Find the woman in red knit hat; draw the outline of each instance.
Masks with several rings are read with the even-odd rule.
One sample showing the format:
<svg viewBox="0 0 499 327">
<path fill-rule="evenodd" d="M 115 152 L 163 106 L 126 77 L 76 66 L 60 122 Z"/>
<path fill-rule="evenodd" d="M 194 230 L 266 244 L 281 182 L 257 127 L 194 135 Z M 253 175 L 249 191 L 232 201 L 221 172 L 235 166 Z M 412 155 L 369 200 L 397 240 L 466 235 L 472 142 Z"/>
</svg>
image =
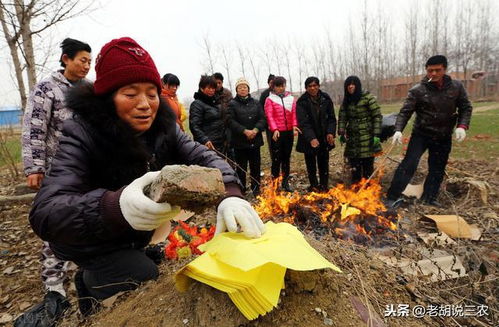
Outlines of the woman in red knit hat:
<svg viewBox="0 0 499 327">
<path fill-rule="evenodd" d="M 103 300 L 121 291 L 133 289 L 141 282 L 158 277 L 157 265 L 144 253 L 144 247 L 148 244 L 155 229 L 163 223 L 174 218 L 180 209 L 167 203 L 156 203 L 143 194 L 143 189 L 152 182 L 165 164 L 193 164 L 221 169 L 226 189 L 226 197 L 219 203 L 217 215 L 217 232 L 228 230 L 236 232 L 239 224 L 247 237 L 259 237 L 264 231 L 264 226 L 257 214 L 248 202 L 242 199 L 240 183 L 234 171 L 226 162 L 204 146 L 191 140 L 176 124 L 176 116 L 160 97 L 161 83 L 159 74 L 149 53 L 131 38 L 120 38 L 107 43 L 102 49 L 96 60 L 96 80 L 93 86 L 74 88 L 67 98 L 67 104 L 75 113 L 75 118 L 65 123 L 58 151 L 53 160 L 51 169 L 35 199 L 30 216 L 30 222 L 35 232 L 44 240 L 48 241 L 55 255 L 62 259 L 74 261 L 80 268 L 74 279 L 79 297 L 80 310 L 84 315 L 92 313 L 94 306 L 89 299 Z"/>
</svg>

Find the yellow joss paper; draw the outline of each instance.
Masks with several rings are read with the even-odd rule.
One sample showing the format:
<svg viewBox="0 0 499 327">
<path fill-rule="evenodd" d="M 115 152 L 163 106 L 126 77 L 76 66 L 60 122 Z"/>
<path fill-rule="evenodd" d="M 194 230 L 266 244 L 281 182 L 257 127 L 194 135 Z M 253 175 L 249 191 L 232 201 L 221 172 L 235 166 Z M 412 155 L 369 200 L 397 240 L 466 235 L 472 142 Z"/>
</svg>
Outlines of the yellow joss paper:
<svg viewBox="0 0 499 327">
<path fill-rule="evenodd" d="M 285 223 L 276 224 L 271 222 L 266 222 L 267 231 L 263 236 L 257 239 L 249 239 L 238 233 L 223 233 L 216 236 L 209 242 L 199 247 L 205 253 L 194 260 L 180 270 L 176 275 L 176 287 L 181 291 L 186 291 L 193 279 L 227 293 L 232 301 L 245 317 L 250 320 L 254 319 L 271 311 L 278 303 L 280 291 L 284 286 L 284 278 L 287 267 L 294 270 L 309 270 L 329 268 L 339 271 L 341 270 L 324 258 L 308 244 L 301 233 L 292 225 Z"/>
<path fill-rule="evenodd" d="M 341 270 L 333 264 L 328 261 L 309 245 L 300 231 L 293 225 L 286 223 L 274 223 L 269 221 L 265 224 L 266 228 L 266 233 L 259 238 L 255 239 L 249 239 L 240 233 L 224 233 L 216 235 L 212 240 L 200 246 L 199 249 L 213 255 L 217 260 L 238 268 L 245 271 L 250 270 L 269 262 L 291 269 L 301 271 L 305 271 L 328 268 L 341 272 Z"/>
</svg>

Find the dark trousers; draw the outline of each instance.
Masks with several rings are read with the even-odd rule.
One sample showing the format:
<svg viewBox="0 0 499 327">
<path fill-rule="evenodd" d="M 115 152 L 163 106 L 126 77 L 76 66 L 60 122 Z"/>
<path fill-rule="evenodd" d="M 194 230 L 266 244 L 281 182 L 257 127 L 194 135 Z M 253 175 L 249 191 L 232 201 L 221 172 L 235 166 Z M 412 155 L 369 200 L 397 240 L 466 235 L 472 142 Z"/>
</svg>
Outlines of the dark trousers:
<svg viewBox="0 0 499 327">
<path fill-rule="evenodd" d="M 124 249 L 103 255 L 84 262 L 77 262 L 78 266 L 83 269 L 83 281 L 86 289 L 90 295 L 98 300 L 102 300 L 110 297 L 119 292 L 136 289 L 140 283 L 157 278 L 159 274 L 157 266 L 150 258 L 145 255 L 144 251 L 133 249 Z"/>
<path fill-rule="evenodd" d="M 325 189 L 328 187 L 329 161 L 329 153 L 326 147 L 319 147 L 316 152 L 312 153 L 306 153 L 304 154 L 308 177 L 311 187 L 318 187 L 319 183 L 317 179 L 317 167 L 319 172 L 320 186 Z"/>
<path fill-rule="evenodd" d="M 245 189 L 246 189 L 246 171 L 249 163 L 251 182 L 250 180 L 251 188 L 252 192 L 259 192 L 260 180 L 261 162 L 260 147 L 255 148 L 241 149 L 234 149 L 235 157 L 236 164 L 240 167 L 236 167 L 236 171 L 239 178 Z"/>
<path fill-rule="evenodd" d="M 351 169 L 351 183 L 355 183 L 359 182 L 362 178 L 368 179 L 372 174 L 374 170 L 374 157 L 369 157 L 367 158 L 348 158 Z"/>
<path fill-rule="evenodd" d="M 292 150 L 293 144 L 293 131 L 284 131 L 280 132 L 280 136 L 277 141 L 271 140 L 272 157 L 272 161 L 271 170 L 272 177 L 276 178 L 280 176 L 280 172 L 282 172 L 284 180 L 288 178 L 290 173 L 290 158 Z"/>
<path fill-rule="evenodd" d="M 387 194 L 388 198 L 393 200 L 399 198 L 412 178 L 416 170 L 423 153 L 428 149 L 428 167 L 429 171 L 424 184 L 424 190 L 422 200 L 429 201 L 434 201 L 438 195 L 439 188 L 443 178 L 450 151 L 451 151 L 452 141 L 451 137 L 444 139 L 434 139 L 430 137 L 412 133 L 405 157 L 395 172 L 392 182 Z"/>
<path fill-rule="evenodd" d="M 269 153 L 271 160 L 272 161 L 273 152 L 272 151 L 272 145 L 271 147 L 272 141 L 272 132 L 267 128 L 265 133 L 267 141 L 267 145 Z"/>
</svg>

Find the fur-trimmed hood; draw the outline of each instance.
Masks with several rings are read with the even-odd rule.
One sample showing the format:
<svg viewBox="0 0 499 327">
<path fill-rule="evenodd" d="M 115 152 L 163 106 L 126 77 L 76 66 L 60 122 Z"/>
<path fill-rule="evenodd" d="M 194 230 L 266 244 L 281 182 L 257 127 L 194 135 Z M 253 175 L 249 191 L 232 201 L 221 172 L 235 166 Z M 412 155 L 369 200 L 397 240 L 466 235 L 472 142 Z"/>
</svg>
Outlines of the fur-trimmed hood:
<svg viewBox="0 0 499 327">
<path fill-rule="evenodd" d="M 165 151 L 175 139 L 176 126 L 174 113 L 160 97 L 160 105 L 155 119 L 150 129 L 139 135 L 132 130 L 129 125 L 119 119 L 111 96 L 95 96 L 92 85 L 84 85 L 70 89 L 66 97 L 66 104 L 74 113 L 74 122 L 83 125 L 85 130 L 89 133 L 95 144 L 95 160 L 96 170 L 101 172 L 105 179 L 109 179 L 110 175 L 114 176 L 111 185 L 108 185 L 111 189 L 120 185 L 127 184 L 149 170 L 161 169 L 161 165 L 157 167 L 156 162 L 169 162 L 168 158 L 162 158 L 162 153 L 171 153 L 171 151 Z"/>
</svg>

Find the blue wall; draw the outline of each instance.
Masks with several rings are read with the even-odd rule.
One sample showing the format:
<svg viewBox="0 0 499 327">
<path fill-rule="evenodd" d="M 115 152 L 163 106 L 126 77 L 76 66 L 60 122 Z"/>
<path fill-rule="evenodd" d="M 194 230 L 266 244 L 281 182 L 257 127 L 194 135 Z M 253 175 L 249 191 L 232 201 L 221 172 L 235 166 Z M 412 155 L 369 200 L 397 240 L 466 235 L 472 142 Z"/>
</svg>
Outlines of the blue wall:
<svg viewBox="0 0 499 327">
<path fill-rule="evenodd" d="M 22 120 L 22 112 L 19 108 L 13 107 L 3 107 L 5 108 L 0 108 L 0 127 L 3 127 L 20 125 Z"/>
</svg>

